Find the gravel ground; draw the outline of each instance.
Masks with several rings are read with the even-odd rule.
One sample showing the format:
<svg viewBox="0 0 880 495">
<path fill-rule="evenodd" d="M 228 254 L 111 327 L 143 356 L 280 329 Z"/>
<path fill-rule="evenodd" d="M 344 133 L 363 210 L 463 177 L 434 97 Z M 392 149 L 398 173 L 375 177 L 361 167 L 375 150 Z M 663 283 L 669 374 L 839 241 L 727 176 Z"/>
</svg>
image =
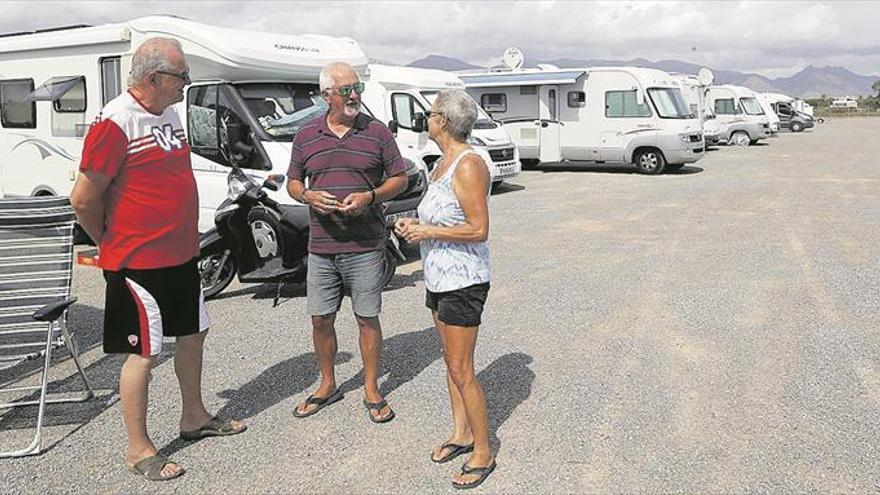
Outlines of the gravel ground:
<svg viewBox="0 0 880 495">
<path fill-rule="evenodd" d="M 719 148 L 680 172 L 653 178 L 610 167 L 551 167 L 525 172 L 492 195 L 493 286 L 475 356 L 490 407 L 492 442 L 498 450 L 498 469 L 478 491 L 490 493 L 602 492 L 607 493 L 877 492 L 880 467 L 880 341 L 875 337 L 880 319 L 880 170 L 877 166 L 879 119 L 838 119 L 801 134 L 785 134 L 747 149 Z M 354 323 L 347 301 L 338 320 L 340 347 L 337 371 L 346 399 L 310 419 L 295 419 L 290 412 L 317 382 L 301 287 L 285 288 L 280 306 L 272 308 L 273 286 L 232 286 L 209 306 L 214 323 L 206 350 L 204 396 L 211 410 L 246 419 L 251 428 L 243 435 L 188 444 L 176 439 L 180 400 L 173 369 L 173 343 L 167 342 L 151 386 L 150 432 L 157 444 L 189 470 L 183 478 L 160 486 L 138 479 L 123 469 L 125 436 L 115 393 L 120 358 L 103 354 L 100 347 L 103 279 L 95 268 L 76 267 L 74 292 L 81 300 L 70 312 L 71 327 L 77 331 L 90 376 L 102 390 L 99 402 L 49 408 L 42 456 L 0 461 L 1 492 L 130 493 L 160 490 L 171 493 L 451 493 L 450 478 L 462 461 L 436 466 L 427 459 L 431 446 L 444 439 L 451 427 L 439 344 L 423 301 L 424 286 L 418 262 L 402 266 L 385 295 L 383 391 L 398 414 L 391 424 L 373 425 L 361 404 L 360 364 Z M 4 447 L 25 438 L 33 410 L 0 412 L 0 439 Z M 74 386 L 71 361 L 62 358 L 53 369 L 56 389 Z"/>
</svg>

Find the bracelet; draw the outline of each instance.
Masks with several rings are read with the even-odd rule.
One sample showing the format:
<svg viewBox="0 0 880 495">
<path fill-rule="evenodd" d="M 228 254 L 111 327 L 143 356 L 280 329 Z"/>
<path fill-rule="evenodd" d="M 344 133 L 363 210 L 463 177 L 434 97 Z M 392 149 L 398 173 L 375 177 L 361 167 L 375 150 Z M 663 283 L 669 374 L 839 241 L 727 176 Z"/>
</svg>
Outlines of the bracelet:
<svg viewBox="0 0 880 495">
<path fill-rule="evenodd" d="M 370 191 L 371 195 L 371 199 L 369 205 L 371 205 L 375 203 L 376 196 L 375 189 L 372 189 L 371 187 Z"/>
</svg>

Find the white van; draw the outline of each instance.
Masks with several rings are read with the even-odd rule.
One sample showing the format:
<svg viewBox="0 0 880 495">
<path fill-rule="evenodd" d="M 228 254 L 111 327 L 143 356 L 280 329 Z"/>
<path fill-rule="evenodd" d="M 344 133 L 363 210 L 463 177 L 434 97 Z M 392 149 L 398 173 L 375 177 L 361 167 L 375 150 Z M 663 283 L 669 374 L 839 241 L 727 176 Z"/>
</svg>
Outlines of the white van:
<svg viewBox="0 0 880 495">
<path fill-rule="evenodd" d="M 460 74 L 469 92 L 492 117 L 504 124 L 518 148 L 521 160 L 532 164 L 580 161 L 615 164 L 634 164 L 641 173 L 657 174 L 667 170 L 675 170 L 704 156 L 704 144 L 700 122 L 689 110 L 676 83 L 664 71 L 632 67 L 616 67 L 561 69 L 560 68 L 519 69 Z"/>
<path fill-rule="evenodd" d="M 720 139 L 721 129 L 711 108 L 707 107 L 705 99 L 706 92 L 714 80 L 714 75 L 709 69 L 701 69 L 699 75 L 695 75 L 675 73 L 669 74 L 678 83 L 685 101 L 692 114 L 696 115 L 701 122 L 704 140 L 707 145 L 717 144 Z"/>
<path fill-rule="evenodd" d="M 756 96 L 755 92 L 746 87 L 731 85 L 716 85 L 710 87 L 706 94 L 706 102 L 708 107 L 713 109 L 717 120 L 722 129 L 720 139 L 732 145 L 741 146 L 748 146 L 770 136 L 771 132 L 768 118 Z"/>
<path fill-rule="evenodd" d="M 327 62 L 345 61 L 365 75 L 367 58 L 357 43 L 351 39 L 316 35 L 293 35 L 222 28 L 171 16 L 149 16 L 122 23 L 30 33 L 0 38 L 0 156 L 2 160 L 2 181 L 9 196 L 68 195 L 76 178 L 84 135 L 103 105 L 126 89 L 123 75 L 128 73 L 133 50 L 149 36 L 173 37 L 182 43 L 194 83 L 185 90 L 185 100 L 177 106 L 192 149 L 192 161 L 200 198 L 199 227 L 203 232 L 213 227 L 214 212 L 227 194 L 226 177 L 233 162 L 261 181 L 271 175 L 287 175 L 293 135 L 305 121 L 326 109 L 317 89 L 320 70 Z M 401 152 L 410 163 L 410 182 L 424 181 L 424 165 L 414 151 L 401 145 Z M 270 193 L 274 200 L 287 204 L 295 203 L 283 189 Z M 274 224 L 258 225 L 267 242 L 272 241 Z"/>
<path fill-rule="evenodd" d="M 370 64 L 362 98 L 363 103 L 376 118 L 386 123 L 396 132 L 398 143 L 414 150 L 431 169 L 441 150 L 429 139 L 420 118 L 431 106 L 439 91 L 446 89 L 464 89 L 464 83 L 454 74 L 440 70 Z M 492 180 L 495 184 L 518 175 L 521 170 L 518 152 L 505 128 L 493 120 L 478 106 L 478 117 L 469 142 L 475 149 L 482 151 L 489 167 Z"/>
</svg>

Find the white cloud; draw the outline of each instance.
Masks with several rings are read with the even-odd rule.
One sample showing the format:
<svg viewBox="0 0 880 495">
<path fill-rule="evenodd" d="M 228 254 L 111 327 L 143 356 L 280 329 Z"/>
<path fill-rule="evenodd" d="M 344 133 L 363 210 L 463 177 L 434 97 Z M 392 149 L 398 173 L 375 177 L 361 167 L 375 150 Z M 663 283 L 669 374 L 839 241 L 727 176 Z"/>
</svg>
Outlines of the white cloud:
<svg viewBox="0 0 880 495">
<path fill-rule="evenodd" d="M 409 2 L 395 1 L 299 2 L 295 1 L 217 2 L 75 2 L 0 2 L 4 14 L 0 20 L 0 32 L 27 30 L 76 23 L 95 24 L 122 20 L 150 13 L 165 13 L 185 16 L 201 22 L 252 29 L 292 33 L 312 32 L 348 36 L 358 40 L 369 57 L 393 63 L 406 63 L 430 54 L 441 54 L 480 64 L 496 61 L 506 46 L 519 46 L 530 60 L 559 58 L 678 59 L 719 68 L 759 72 L 772 76 L 787 75 L 807 65 L 845 65 L 862 74 L 880 73 L 880 32 L 876 25 L 880 6 L 874 2 L 733 1 L 683 2 L 642 1 L 618 2 L 549 1 L 537 2 Z"/>
</svg>

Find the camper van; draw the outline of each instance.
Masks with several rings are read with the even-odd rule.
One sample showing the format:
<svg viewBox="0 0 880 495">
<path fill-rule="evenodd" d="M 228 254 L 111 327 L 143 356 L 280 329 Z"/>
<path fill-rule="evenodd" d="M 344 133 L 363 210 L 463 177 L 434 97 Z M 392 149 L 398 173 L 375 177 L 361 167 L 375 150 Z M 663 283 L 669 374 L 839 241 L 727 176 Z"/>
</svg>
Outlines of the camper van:
<svg viewBox="0 0 880 495">
<path fill-rule="evenodd" d="M 376 118 L 386 123 L 396 132 L 398 143 L 414 150 L 430 170 L 441 151 L 434 142 L 429 139 L 420 119 L 431 106 L 438 93 L 445 89 L 464 89 L 464 84 L 455 74 L 440 70 L 369 64 L 362 102 Z M 490 118 L 478 105 L 478 116 L 469 141 L 472 147 L 480 151 L 489 166 L 492 182 L 496 184 L 518 175 L 521 169 L 518 152 L 505 128 Z"/>
<path fill-rule="evenodd" d="M 707 69 L 701 69 L 700 74 L 696 75 L 673 73 L 669 75 L 679 85 L 684 99 L 691 113 L 697 116 L 701 123 L 704 140 L 707 146 L 717 144 L 720 139 L 721 129 L 711 108 L 706 107 L 705 94 L 714 79 L 712 72 Z"/>
<path fill-rule="evenodd" d="M 777 114 L 773 105 L 772 102 L 761 93 L 754 93 L 757 99 L 768 120 L 771 137 L 775 137 L 781 128 L 781 123 L 780 118 Z"/>
<path fill-rule="evenodd" d="M 804 104 L 803 100 L 798 100 L 789 96 L 777 93 L 763 93 L 758 96 L 768 102 L 779 119 L 779 129 L 788 129 L 793 132 L 799 132 L 814 127 L 815 123 L 812 116 L 798 109 L 804 107 L 796 102 L 799 101 Z"/>
<path fill-rule="evenodd" d="M 748 146 L 771 136 L 769 120 L 754 92 L 748 88 L 732 85 L 717 85 L 710 87 L 706 94 L 707 106 L 713 109 L 721 129 L 720 139 L 732 145 L 741 146 Z"/>
<path fill-rule="evenodd" d="M 646 174 L 658 174 L 666 170 L 675 170 L 704 156 L 704 144 L 700 123 L 684 101 L 678 86 L 666 72 L 652 69 L 625 67 L 562 69 L 546 67 L 534 69 L 516 69 L 460 74 L 469 92 L 492 118 L 502 122 L 519 150 L 521 160 L 532 164 L 571 161 L 616 164 L 634 164 L 639 171 Z"/>
<path fill-rule="evenodd" d="M 192 83 L 185 91 L 185 100 L 176 106 L 187 133 L 200 200 L 199 227 L 204 232 L 212 227 L 215 210 L 227 195 L 227 173 L 234 164 L 261 181 L 271 176 L 287 175 L 293 135 L 304 123 L 327 108 L 317 89 L 320 69 L 331 61 L 345 61 L 365 75 L 368 60 L 358 44 L 351 39 L 316 35 L 292 35 L 222 28 L 171 16 L 149 16 L 122 23 L 37 32 L 0 38 L 0 155 L 3 183 L 8 196 L 68 195 L 76 178 L 84 136 L 103 105 L 125 90 L 132 52 L 145 39 L 155 36 L 172 37 L 181 42 L 189 64 Z M 410 182 L 424 182 L 424 165 L 413 150 L 401 145 L 401 152 L 410 164 Z M 278 227 L 269 220 L 253 227 L 264 234 L 261 239 L 271 243 Z M 283 205 L 295 203 L 283 189 L 268 194 Z M 413 213 L 418 201 L 417 196 L 409 213 Z"/>
</svg>

